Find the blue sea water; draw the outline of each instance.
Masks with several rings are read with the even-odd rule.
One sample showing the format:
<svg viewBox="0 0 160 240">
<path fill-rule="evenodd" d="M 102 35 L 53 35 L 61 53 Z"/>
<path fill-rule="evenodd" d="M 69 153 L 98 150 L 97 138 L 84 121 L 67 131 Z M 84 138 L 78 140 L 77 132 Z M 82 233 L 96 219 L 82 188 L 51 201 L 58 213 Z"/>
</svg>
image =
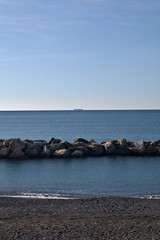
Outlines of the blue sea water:
<svg viewBox="0 0 160 240">
<path fill-rule="evenodd" d="M 47 197 L 52 198 L 104 196 L 128 196 L 151 197 L 160 197 L 160 157 L 107 157 L 93 157 L 82 159 L 63 159 L 59 160 L 51 159 L 11 160 L 0 159 L 0 195 L 31 197 Z M 115 139 L 124 138 L 131 141 L 137 141 L 142 139 L 149 141 L 160 139 L 160 110 L 150 111 L 26 111 L 0 112 L 0 138 L 6 139 L 14 137 L 49 140 L 53 137 L 72 142 L 76 137 L 82 137 L 89 140 L 93 139 L 98 142 L 105 140 L 108 141 Z"/>
</svg>

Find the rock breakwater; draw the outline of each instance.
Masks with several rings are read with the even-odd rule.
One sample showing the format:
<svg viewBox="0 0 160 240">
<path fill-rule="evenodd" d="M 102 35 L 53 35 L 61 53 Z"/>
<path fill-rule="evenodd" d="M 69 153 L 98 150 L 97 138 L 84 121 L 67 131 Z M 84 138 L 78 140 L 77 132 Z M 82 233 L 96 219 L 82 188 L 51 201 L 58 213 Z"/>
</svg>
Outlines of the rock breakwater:
<svg viewBox="0 0 160 240">
<path fill-rule="evenodd" d="M 48 142 L 44 140 L 34 140 L 26 139 L 22 140 L 19 138 L 13 138 L 5 140 L 0 138 L 0 158 L 16 159 L 29 158 L 74 158 L 92 156 L 118 155 L 135 155 L 139 156 L 148 155 L 160 156 L 160 140 L 156 141 L 146 141 L 142 140 L 137 142 L 132 142 L 125 139 L 114 140 L 110 142 L 105 141 L 98 143 L 93 140 L 88 141 L 88 140 L 81 138 L 75 139 L 73 143 L 67 141 L 63 141 L 59 139 L 53 138 Z"/>
</svg>

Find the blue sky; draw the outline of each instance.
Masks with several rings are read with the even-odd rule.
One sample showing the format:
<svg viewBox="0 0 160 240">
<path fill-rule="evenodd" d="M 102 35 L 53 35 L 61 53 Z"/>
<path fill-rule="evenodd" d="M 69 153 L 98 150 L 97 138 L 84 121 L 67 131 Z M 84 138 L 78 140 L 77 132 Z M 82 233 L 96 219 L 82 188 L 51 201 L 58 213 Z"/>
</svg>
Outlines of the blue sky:
<svg viewBox="0 0 160 240">
<path fill-rule="evenodd" d="M 92 109 L 160 109 L 160 0 L 154 0 L 40 0 L 0 0 L 0 110 L 56 109 L 65 109 L 64 110 L 77 108 Z"/>
</svg>

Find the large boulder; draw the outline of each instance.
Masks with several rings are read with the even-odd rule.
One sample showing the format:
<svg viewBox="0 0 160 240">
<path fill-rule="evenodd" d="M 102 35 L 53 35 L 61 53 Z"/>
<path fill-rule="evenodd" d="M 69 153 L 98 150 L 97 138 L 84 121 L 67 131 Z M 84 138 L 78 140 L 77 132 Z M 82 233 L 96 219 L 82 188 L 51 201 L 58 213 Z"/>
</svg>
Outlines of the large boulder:
<svg viewBox="0 0 160 240">
<path fill-rule="evenodd" d="M 149 146 L 145 147 L 145 154 L 150 155 L 158 155 L 159 153 L 159 149 L 160 151 L 159 147 L 155 146 Z"/>
<path fill-rule="evenodd" d="M 26 155 L 23 154 L 25 153 L 23 152 L 18 148 L 17 148 L 10 154 L 9 158 L 12 159 L 17 159 L 22 158 Z"/>
<path fill-rule="evenodd" d="M 85 147 L 81 146 L 76 146 L 78 147 L 71 147 L 68 149 L 72 152 L 74 152 L 76 150 L 80 151 L 84 154 L 82 155 L 88 155 L 89 151 L 89 149 Z"/>
<path fill-rule="evenodd" d="M 34 142 L 34 141 L 30 139 L 24 139 L 24 141 L 27 145 L 28 143 L 33 144 Z"/>
<path fill-rule="evenodd" d="M 140 141 L 132 143 L 133 144 L 128 147 L 130 148 L 128 148 L 131 153 L 136 154 L 141 154 L 145 153 L 145 144 L 143 140 Z"/>
<path fill-rule="evenodd" d="M 3 147 L 7 147 L 8 149 L 10 141 L 12 141 L 12 139 L 8 139 L 4 141 L 3 142 Z"/>
<path fill-rule="evenodd" d="M 87 147 L 88 145 L 88 144 L 81 142 L 75 142 L 77 143 L 73 143 L 72 146 L 73 147 Z"/>
<path fill-rule="evenodd" d="M 51 141 L 50 139 L 49 144 L 61 143 L 60 142 L 62 141 L 59 139 L 51 138 Z"/>
<path fill-rule="evenodd" d="M 92 138 L 89 142 L 89 144 L 93 144 L 98 143 L 93 139 Z"/>
<path fill-rule="evenodd" d="M 50 150 L 52 154 L 54 152 L 57 150 L 64 149 L 66 149 L 65 144 L 63 143 L 57 143 L 53 144 L 53 143 L 49 145 L 48 146 Z"/>
<path fill-rule="evenodd" d="M 88 144 L 90 142 L 83 138 L 76 138 L 74 141 L 74 143 L 80 142 L 81 143 Z"/>
<path fill-rule="evenodd" d="M 62 141 L 59 143 L 64 144 L 65 148 L 67 149 L 71 147 L 73 145 L 67 141 Z"/>
<path fill-rule="evenodd" d="M 45 145 L 44 144 L 43 149 L 41 155 L 44 157 L 48 158 L 48 156 L 49 158 L 51 153 L 49 148 Z"/>
<path fill-rule="evenodd" d="M 127 140 L 125 139 L 119 139 L 116 145 L 117 147 L 116 146 L 117 152 L 117 154 L 120 155 L 128 155 L 129 153 Z"/>
<path fill-rule="evenodd" d="M 157 147 L 159 147 L 160 149 L 160 140 L 156 141 L 154 141 L 150 142 L 150 146 Z"/>
<path fill-rule="evenodd" d="M 89 155 L 96 156 L 102 156 L 104 154 L 104 150 L 102 145 L 100 144 L 95 143 L 88 146 L 89 151 Z"/>
<path fill-rule="evenodd" d="M 75 158 L 83 157 L 83 152 L 79 150 L 76 150 L 70 155 Z"/>
<path fill-rule="evenodd" d="M 7 158 L 9 153 L 8 148 L 5 147 L 1 149 L 0 152 L 0 158 Z"/>
<path fill-rule="evenodd" d="M 119 139 L 117 143 L 121 145 L 127 144 L 127 140 L 123 138 L 122 138 L 120 139 Z"/>
<path fill-rule="evenodd" d="M 107 154 L 115 154 L 117 150 L 113 143 L 111 142 L 106 142 L 104 145 L 106 155 Z"/>
<path fill-rule="evenodd" d="M 116 150 L 116 154 L 119 155 L 128 155 L 129 153 L 128 145 L 125 143 L 123 144 L 119 144 L 117 149 Z"/>
<path fill-rule="evenodd" d="M 26 155 L 31 158 L 35 158 L 38 157 L 41 151 L 39 147 L 35 145 L 31 144 L 28 144 L 26 147 L 24 152 L 25 154 Z"/>
<path fill-rule="evenodd" d="M 53 153 L 53 157 L 60 158 L 69 158 L 71 155 L 71 153 L 69 149 L 59 149 L 61 150 L 57 150 Z"/>
<path fill-rule="evenodd" d="M 44 140 L 37 140 L 33 142 L 33 144 L 42 148 L 44 148 L 42 147 L 48 143 Z"/>
<path fill-rule="evenodd" d="M 116 147 L 119 145 L 118 140 L 112 140 L 111 143 Z"/>
<path fill-rule="evenodd" d="M 12 139 L 9 143 L 9 150 L 13 151 L 12 152 L 16 149 L 20 150 L 21 151 L 25 149 L 25 143 L 23 140 L 22 142 L 20 138 L 14 138 L 16 139 Z"/>
</svg>

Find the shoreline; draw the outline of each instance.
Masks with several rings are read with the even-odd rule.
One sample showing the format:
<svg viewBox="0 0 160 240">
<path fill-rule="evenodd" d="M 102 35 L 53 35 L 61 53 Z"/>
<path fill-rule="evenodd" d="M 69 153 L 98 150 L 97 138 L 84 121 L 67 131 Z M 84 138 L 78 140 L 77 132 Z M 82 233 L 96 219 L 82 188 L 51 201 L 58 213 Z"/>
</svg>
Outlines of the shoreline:
<svg viewBox="0 0 160 240">
<path fill-rule="evenodd" d="M 156 194 L 150 195 L 152 194 L 140 195 L 115 195 L 109 196 L 111 195 L 101 196 L 81 196 L 71 196 L 69 197 L 58 194 L 58 195 L 60 196 L 56 196 L 57 194 L 53 194 L 37 193 L 23 193 L 22 195 L 14 194 L 15 195 L 7 194 L 0 194 L 0 198 L 7 198 L 28 199 L 33 200 L 31 199 L 40 200 L 87 200 L 91 199 L 106 198 L 123 198 L 144 199 L 151 200 L 153 199 L 160 200 L 160 194 Z"/>
<path fill-rule="evenodd" d="M 103 197 L 84 199 L 33 199 L 11 198 L 0 197 L 0 236 L 2 240 L 7 239 L 48 239 L 46 240 L 55 239 L 62 239 L 66 240 L 73 239 L 160 239 L 160 199 L 144 199 L 125 197 Z"/>
</svg>

